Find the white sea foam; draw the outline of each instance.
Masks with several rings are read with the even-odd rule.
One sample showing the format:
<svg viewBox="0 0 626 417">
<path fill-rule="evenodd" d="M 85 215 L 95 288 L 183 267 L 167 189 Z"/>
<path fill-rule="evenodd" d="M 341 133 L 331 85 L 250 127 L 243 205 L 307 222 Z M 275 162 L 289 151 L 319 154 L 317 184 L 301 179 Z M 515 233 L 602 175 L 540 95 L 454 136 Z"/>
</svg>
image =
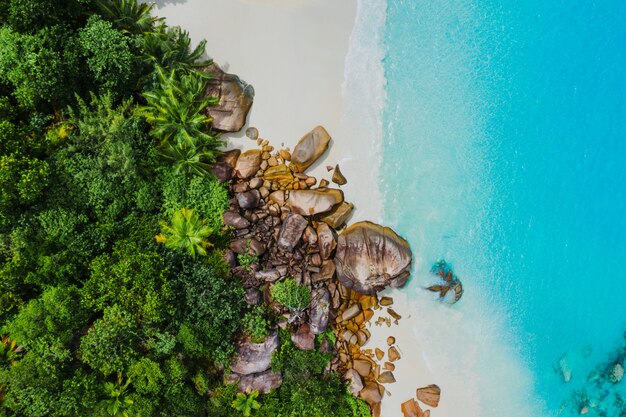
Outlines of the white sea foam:
<svg viewBox="0 0 626 417">
<path fill-rule="evenodd" d="M 382 126 L 382 116 L 385 99 L 385 80 L 383 64 L 384 52 L 382 43 L 384 34 L 386 15 L 386 2 L 378 0 L 358 0 L 356 17 L 350 38 L 348 52 L 345 59 L 344 80 L 342 85 L 343 111 L 340 136 L 346 140 L 335 142 L 333 153 L 343 156 L 342 169 L 350 181 L 344 188 L 346 196 L 354 202 L 357 208 L 351 221 L 367 219 L 379 222 L 382 210 L 378 184 L 383 133 Z"/>
</svg>

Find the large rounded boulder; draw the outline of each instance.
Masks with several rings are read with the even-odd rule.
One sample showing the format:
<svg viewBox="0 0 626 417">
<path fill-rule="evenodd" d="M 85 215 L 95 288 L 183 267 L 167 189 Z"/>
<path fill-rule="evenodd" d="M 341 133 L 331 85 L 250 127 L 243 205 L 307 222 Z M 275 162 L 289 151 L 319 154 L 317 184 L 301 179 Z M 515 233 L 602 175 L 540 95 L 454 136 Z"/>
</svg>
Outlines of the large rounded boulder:
<svg viewBox="0 0 626 417">
<path fill-rule="evenodd" d="M 372 294 L 382 290 L 387 286 L 402 287 L 408 279 L 412 258 L 411 252 L 408 242 L 396 234 L 392 229 L 365 221 L 356 223 L 347 228 L 339 235 L 335 259 L 338 279 L 347 287 L 363 294 Z"/>
</svg>

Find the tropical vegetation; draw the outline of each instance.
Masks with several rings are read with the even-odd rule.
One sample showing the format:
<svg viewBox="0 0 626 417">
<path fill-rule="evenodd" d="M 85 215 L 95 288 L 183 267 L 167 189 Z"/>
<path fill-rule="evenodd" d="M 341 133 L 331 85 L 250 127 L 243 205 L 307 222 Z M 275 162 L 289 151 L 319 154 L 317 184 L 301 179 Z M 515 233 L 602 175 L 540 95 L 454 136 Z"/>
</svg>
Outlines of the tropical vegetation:
<svg viewBox="0 0 626 417">
<path fill-rule="evenodd" d="M 237 339 L 245 335 L 261 341 L 277 321 L 271 309 L 247 307 L 241 282 L 232 276 L 222 254 L 231 239 L 221 217 L 229 205 L 228 190 L 208 171 L 218 156 L 222 143 L 205 110 L 217 102 L 204 94 L 208 76 L 200 69 L 207 64 L 204 41 L 193 47 L 187 32 L 152 16 L 153 7 L 135 0 L 0 0 L 0 417 L 139 416 L 366 416 L 363 405 L 348 394 L 338 376 L 325 371 L 330 357 L 318 342 L 315 351 L 301 353 L 284 334 L 272 366 L 284 373 L 284 385 L 267 395 L 237 393 L 237 386 L 223 383 L 223 375 L 232 363 Z M 282 292 L 274 289 L 274 297 L 295 310 L 309 302 L 289 282 Z"/>
</svg>

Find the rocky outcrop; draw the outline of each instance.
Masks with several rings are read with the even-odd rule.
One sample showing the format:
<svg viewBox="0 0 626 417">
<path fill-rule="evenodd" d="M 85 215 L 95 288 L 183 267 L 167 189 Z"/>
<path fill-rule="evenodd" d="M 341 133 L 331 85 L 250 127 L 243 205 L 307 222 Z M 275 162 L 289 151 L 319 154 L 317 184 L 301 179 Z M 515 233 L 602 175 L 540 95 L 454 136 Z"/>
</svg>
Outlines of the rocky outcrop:
<svg viewBox="0 0 626 417">
<path fill-rule="evenodd" d="M 314 334 L 319 334 L 324 332 L 328 326 L 330 310 L 330 295 L 328 289 L 325 287 L 321 287 L 316 289 L 312 292 L 310 314 L 309 312 L 311 332 Z"/>
<path fill-rule="evenodd" d="M 269 369 L 272 355 L 279 344 L 278 332 L 274 332 L 267 337 L 263 343 L 253 343 L 250 339 L 246 339 L 240 342 L 237 349 L 236 361 L 232 369 L 233 372 L 241 375 L 247 375 L 262 372 Z"/>
<path fill-rule="evenodd" d="M 262 152 L 259 150 L 248 150 L 240 155 L 237 160 L 235 167 L 235 172 L 238 177 L 244 179 L 248 178 L 255 174 L 259 169 L 262 159 Z"/>
<path fill-rule="evenodd" d="M 348 389 L 354 396 L 358 396 L 360 391 L 363 389 L 363 384 L 362 379 L 358 372 L 353 369 L 349 369 L 344 375 L 344 379 L 348 385 Z"/>
<path fill-rule="evenodd" d="M 300 350 L 315 349 L 318 334 L 320 352 L 334 353 L 328 370 L 340 373 L 350 384 L 350 391 L 367 401 L 374 417 L 380 415 L 380 402 L 385 391 L 384 385 L 395 382 L 393 361 L 401 359 L 393 337 L 388 340 L 389 350 L 365 348 L 374 326 L 397 324 L 400 317 L 390 306 L 394 301 L 388 297 L 379 297 L 374 293 L 388 285 L 401 286 L 406 280 L 411 261 L 408 245 L 390 229 L 364 222 L 349 227 L 337 238 L 336 229 L 344 227 L 352 212 L 353 204 L 345 202 L 342 190 L 329 188 L 327 179 L 318 179 L 302 172 L 324 152 L 330 140 L 315 136 L 324 133 L 318 129 L 304 138 L 292 154 L 287 148 L 276 150 L 254 130 L 248 132 L 261 148 L 255 152 L 245 152 L 235 159 L 233 155 L 222 163 L 237 173 L 229 185 L 233 194 L 228 212 L 224 214 L 224 220 L 234 238 L 225 256 L 233 274 L 243 283 L 246 303 L 253 305 L 261 303 L 280 318 L 276 326 L 289 331 L 292 342 Z M 233 375 L 240 383 L 240 389 L 253 388 L 264 392 L 279 383 L 280 377 L 267 369 L 270 360 L 267 354 L 253 353 L 258 350 L 273 350 L 274 346 L 254 348 L 248 340 L 239 350 Z M 311 301 L 305 308 L 291 309 L 277 303 L 271 297 L 271 285 L 291 277 L 311 293 Z M 332 342 L 323 333 L 330 326 L 338 340 Z M 341 172 L 335 168 L 335 180 L 342 183 Z M 248 254 L 257 257 L 247 258 L 235 255 Z M 338 279 L 340 261 L 342 280 Z M 377 318 L 375 323 L 369 323 L 376 314 Z"/>
<path fill-rule="evenodd" d="M 213 119 L 212 123 L 212 127 L 217 130 L 228 132 L 238 132 L 245 124 L 247 115 L 252 105 L 254 97 L 254 88 L 250 85 L 245 83 L 237 76 L 233 74 L 228 74 L 223 71 L 215 63 L 203 69 L 205 72 L 211 75 L 204 92 L 204 97 L 218 97 L 219 101 L 216 106 L 208 106 L 206 112 Z"/>
<path fill-rule="evenodd" d="M 331 138 L 327 131 L 321 126 L 317 126 L 301 138 L 291 154 L 291 163 L 297 172 L 303 172 L 317 160 L 326 150 Z"/>
<path fill-rule="evenodd" d="M 315 347 L 315 335 L 311 331 L 309 324 L 303 323 L 294 334 L 291 335 L 291 339 L 294 344 L 298 349 L 303 350 L 313 350 Z"/>
<path fill-rule="evenodd" d="M 403 417 L 423 417 L 424 415 L 423 411 L 418 404 L 414 399 L 411 399 L 401 404 L 401 410 L 403 414 Z"/>
<path fill-rule="evenodd" d="M 223 221 L 225 225 L 233 227 L 237 229 L 244 229 L 250 226 L 250 222 L 242 216 L 235 212 L 225 212 L 223 215 Z"/>
<path fill-rule="evenodd" d="M 320 217 L 320 220 L 328 224 L 331 228 L 337 229 L 341 227 L 348 219 L 352 213 L 354 206 L 352 203 L 348 203 L 344 201 L 340 204 L 336 206 L 329 212 Z"/>
<path fill-rule="evenodd" d="M 238 383 L 238 388 L 239 392 L 244 392 L 257 391 L 261 394 L 268 394 L 271 389 L 277 389 L 282 383 L 282 376 L 280 372 L 274 372 L 268 369 L 267 371 L 250 375 L 241 376 Z"/>
<path fill-rule="evenodd" d="M 278 242 L 279 248 L 287 252 L 292 252 L 294 248 L 300 239 L 304 231 L 308 225 L 308 222 L 305 218 L 298 214 L 292 213 L 288 213 L 281 227 Z"/>
<path fill-rule="evenodd" d="M 289 192 L 289 196 L 286 203 L 291 210 L 296 213 L 305 216 L 310 216 L 326 212 L 330 210 L 336 205 L 343 201 L 343 194 L 340 190 L 332 189 L 325 189 L 321 190 L 294 190 Z"/>
<path fill-rule="evenodd" d="M 437 407 L 439 403 L 441 391 L 439 387 L 434 384 L 432 384 L 425 387 L 419 388 L 416 391 L 416 396 L 418 400 L 427 405 L 433 407 Z"/>
<path fill-rule="evenodd" d="M 338 239 L 337 249 L 335 258 L 338 278 L 346 287 L 364 294 L 372 294 L 389 286 L 398 287 L 403 286 L 408 278 L 412 257 L 408 243 L 389 228 L 377 225 L 370 222 L 360 222 L 350 226 L 341 233 Z"/>
<path fill-rule="evenodd" d="M 333 172 L 333 175 L 331 180 L 336 184 L 341 185 L 345 185 L 347 182 L 347 180 L 341 171 L 339 167 L 339 165 L 336 165 Z"/>
</svg>

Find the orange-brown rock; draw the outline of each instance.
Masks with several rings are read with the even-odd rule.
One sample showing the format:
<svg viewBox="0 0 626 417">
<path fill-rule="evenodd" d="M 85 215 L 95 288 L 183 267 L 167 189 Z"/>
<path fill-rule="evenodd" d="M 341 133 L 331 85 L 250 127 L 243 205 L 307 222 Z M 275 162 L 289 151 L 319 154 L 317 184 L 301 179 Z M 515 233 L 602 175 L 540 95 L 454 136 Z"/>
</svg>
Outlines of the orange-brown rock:
<svg viewBox="0 0 626 417">
<path fill-rule="evenodd" d="M 395 344 L 395 337 L 391 336 L 390 335 L 387 339 L 387 344 L 390 346 L 394 344 Z"/>
<path fill-rule="evenodd" d="M 289 169 L 285 164 L 281 164 L 273 166 L 272 167 L 270 163 L 270 167 L 264 172 L 263 176 L 264 180 L 266 180 L 280 185 L 281 186 L 287 186 L 293 182 L 293 177 L 292 173 Z"/>
<path fill-rule="evenodd" d="M 382 399 L 382 395 L 379 390 L 377 384 L 372 382 L 368 382 L 364 388 L 361 391 L 359 395 L 365 401 L 371 406 L 376 405 L 374 404 L 379 404 Z"/>
<path fill-rule="evenodd" d="M 377 225 L 370 222 L 358 222 L 345 229 L 339 236 L 335 258 L 338 278 L 346 287 L 364 294 L 372 294 L 383 289 L 388 286 L 399 287 L 403 286 L 408 278 L 412 257 L 408 243 L 389 228 Z"/>
<path fill-rule="evenodd" d="M 387 310 L 390 315 L 396 320 L 397 320 L 401 319 L 401 315 L 399 315 L 396 311 L 391 308 L 388 308 Z"/>
<path fill-rule="evenodd" d="M 393 300 L 391 297 L 385 296 L 380 299 L 379 304 L 382 306 L 388 306 L 393 304 Z"/>
<path fill-rule="evenodd" d="M 437 407 L 440 399 L 441 390 L 436 384 L 432 384 L 425 387 L 419 388 L 416 391 L 416 395 L 417 399 L 427 405 L 433 407 Z"/>
<path fill-rule="evenodd" d="M 401 410 L 403 414 L 403 417 L 423 417 L 424 415 L 422 410 L 419 405 L 414 399 L 411 399 L 401 404 Z"/>
<path fill-rule="evenodd" d="M 327 149 L 331 138 L 327 131 L 321 126 L 317 126 L 301 138 L 291 154 L 291 165 L 299 172 L 303 172 L 317 160 Z"/>
<path fill-rule="evenodd" d="M 202 70 L 212 76 L 208 80 L 203 97 L 217 97 L 219 101 L 216 106 L 208 106 L 206 109 L 207 114 L 213 119 L 211 124 L 213 129 L 229 132 L 236 132 L 242 129 L 246 121 L 247 115 L 252 105 L 254 97 L 254 88 L 250 85 L 242 81 L 237 75 L 225 73 L 217 64 L 211 64 Z"/>
<path fill-rule="evenodd" d="M 306 216 L 310 216 L 326 212 L 330 210 L 336 205 L 343 201 L 343 194 L 341 190 L 333 189 L 325 189 L 321 190 L 295 190 L 290 192 L 287 200 L 287 204 L 293 212 Z"/>
<path fill-rule="evenodd" d="M 339 185 L 344 185 L 348 182 L 347 181 L 345 177 L 341 171 L 338 164 L 335 167 L 332 178 L 332 182 L 333 182 Z"/>
<path fill-rule="evenodd" d="M 384 353 L 381 349 L 377 348 L 375 350 L 375 354 L 377 359 L 380 360 L 384 357 Z"/>
<path fill-rule="evenodd" d="M 355 359 L 352 366 L 354 370 L 356 370 L 361 376 L 366 377 L 369 375 L 372 369 L 372 364 L 371 362 L 367 360 Z"/>
<path fill-rule="evenodd" d="M 399 359 L 401 358 L 401 357 L 396 347 L 390 347 L 388 350 L 388 357 L 390 362 L 394 362 Z"/>
<path fill-rule="evenodd" d="M 343 202 L 328 213 L 323 215 L 320 219 L 324 222 L 328 224 L 335 229 L 339 228 L 339 227 L 345 223 L 350 216 L 354 207 L 352 203 Z"/>
<path fill-rule="evenodd" d="M 384 364 L 384 368 L 385 370 L 394 371 L 395 369 L 395 365 L 393 363 L 389 362 L 385 362 Z"/>
<path fill-rule="evenodd" d="M 260 166 L 261 162 L 261 150 L 249 150 L 242 153 L 238 158 L 235 167 L 235 172 L 238 177 L 244 179 L 248 178 L 254 175 L 258 170 Z"/>
<path fill-rule="evenodd" d="M 396 381 L 395 377 L 391 371 L 383 371 L 378 378 L 379 383 L 395 383 Z"/>
</svg>

